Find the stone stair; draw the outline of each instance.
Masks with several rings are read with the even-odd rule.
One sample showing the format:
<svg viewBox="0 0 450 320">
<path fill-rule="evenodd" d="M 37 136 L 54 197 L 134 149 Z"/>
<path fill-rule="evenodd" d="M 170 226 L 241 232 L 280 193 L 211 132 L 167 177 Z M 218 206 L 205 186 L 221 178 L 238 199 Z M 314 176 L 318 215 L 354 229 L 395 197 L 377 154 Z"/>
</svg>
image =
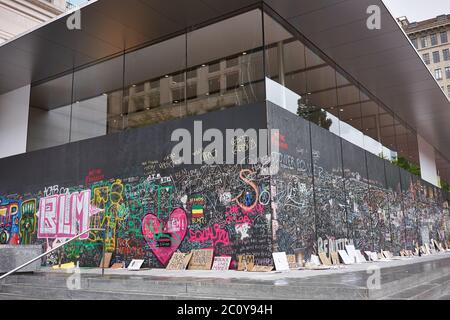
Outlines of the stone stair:
<svg viewBox="0 0 450 320">
<path fill-rule="evenodd" d="M 298 300 L 307 299 L 324 300 L 393 299 L 397 300 L 418 299 L 450 299 L 450 254 L 433 260 L 421 260 L 405 265 L 391 266 L 386 262 L 381 269 L 381 288 L 377 290 L 368 290 L 366 285 L 369 274 L 364 270 L 346 270 L 342 272 L 333 272 L 311 276 L 301 276 L 302 271 L 298 271 L 298 277 L 288 277 L 280 279 L 259 277 L 254 275 L 250 278 L 241 279 L 233 278 L 212 278 L 190 276 L 189 272 L 181 277 L 138 275 L 131 275 L 125 271 L 121 274 L 108 274 L 103 277 L 99 274 L 81 273 L 79 290 L 68 290 L 67 281 L 74 274 L 49 272 L 40 272 L 32 274 L 16 274 L 0 282 L 0 300 L 26 300 L 30 299 L 53 300 L 182 300 L 190 299 L 197 300 L 230 300 L 281 299 Z"/>
</svg>

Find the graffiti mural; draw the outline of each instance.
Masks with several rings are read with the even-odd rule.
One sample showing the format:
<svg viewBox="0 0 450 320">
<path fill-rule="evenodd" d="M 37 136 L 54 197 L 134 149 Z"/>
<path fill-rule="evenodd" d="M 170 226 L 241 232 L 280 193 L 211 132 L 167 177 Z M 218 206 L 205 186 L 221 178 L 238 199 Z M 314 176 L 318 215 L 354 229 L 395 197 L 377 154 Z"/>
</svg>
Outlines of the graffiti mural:
<svg viewBox="0 0 450 320">
<path fill-rule="evenodd" d="M 403 249 L 410 249 L 432 240 L 447 242 L 449 232 L 448 201 L 439 190 L 393 165 L 286 111 L 275 107 L 267 107 L 269 120 L 253 118 L 266 116 L 259 106 L 240 109 L 252 114 L 245 118 L 236 113 L 230 117 L 239 123 L 227 123 L 234 128 L 249 123 L 263 128 L 268 122 L 275 128 L 282 128 L 278 136 L 272 137 L 272 143 L 278 144 L 278 152 L 273 151 L 269 160 L 261 159 L 255 164 L 213 165 L 183 165 L 172 161 L 170 145 L 146 144 L 148 136 L 169 141 L 165 134 L 180 124 L 164 124 L 133 130 L 119 135 L 46 151 L 64 159 L 66 152 L 85 155 L 70 178 L 64 176 L 68 170 L 49 172 L 53 177 L 39 176 L 19 194 L 9 192 L 9 186 L 0 193 L 0 244 L 21 245 L 40 244 L 47 251 L 65 240 L 91 228 L 105 231 L 92 231 L 63 248 L 62 262 L 79 261 L 81 266 L 94 267 L 99 265 L 104 249 L 112 254 L 112 262 L 129 262 L 133 259 L 145 259 L 145 267 L 164 268 L 176 251 L 187 252 L 196 249 L 213 249 L 216 256 L 232 256 L 231 268 L 236 268 L 239 254 L 255 256 L 255 265 L 272 265 L 272 252 L 294 253 L 298 250 L 303 250 L 307 258 L 313 253 L 334 251 L 352 242 L 360 250 L 390 250 L 397 254 Z M 96 148 L 83 146 L 99 142 L 105 155 L 98 156 Z M 50 265 L 58 263 L 58 255 L 50 255 L 44 263 Z M 274 175 L 263 174 L 271 164 L 280 170 Z M 221 115 L 205 114 L 218 124 L 224 123 Z M 114 147 L 103 145 L 105 139 L 114 139 Z M 118 149 L 124 154 L 116 157 Z M 238 111 L 228 110 L 222 112 L 233 113 Z M 76 148 L 69 152 L 64 148 Z M 8 173 L 3 170 L 2 178 Z"/>
<path fill-rule="evenodd" d="M 19 229 L 20 213 L 20 202 L 18 201 L 3 199 L 0 202 L 0 244 L 4 244 L 19 245 L 20 243 Z"/>
</svg>

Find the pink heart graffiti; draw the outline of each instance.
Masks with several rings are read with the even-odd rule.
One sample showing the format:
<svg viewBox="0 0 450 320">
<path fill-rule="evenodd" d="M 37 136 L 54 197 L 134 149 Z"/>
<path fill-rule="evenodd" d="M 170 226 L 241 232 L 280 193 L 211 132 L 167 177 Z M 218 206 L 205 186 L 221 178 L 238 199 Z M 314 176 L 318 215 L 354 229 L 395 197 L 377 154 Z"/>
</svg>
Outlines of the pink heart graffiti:
<svg viewBox="0 0 450 320">
<path fill-rule="evenodd" d="M 153 214 L 147 214 L 142 221 L 142 233 L 146 241 L 160 262 L 164 265 L 166 265 L 170 259 L 173 253 L 177 250 L 185 236 L 187 231 L 187 218 L 186 213 L 181 207 L 173 210 L 166 224 L 163 223 L 158 217 Z"/>
</svg>

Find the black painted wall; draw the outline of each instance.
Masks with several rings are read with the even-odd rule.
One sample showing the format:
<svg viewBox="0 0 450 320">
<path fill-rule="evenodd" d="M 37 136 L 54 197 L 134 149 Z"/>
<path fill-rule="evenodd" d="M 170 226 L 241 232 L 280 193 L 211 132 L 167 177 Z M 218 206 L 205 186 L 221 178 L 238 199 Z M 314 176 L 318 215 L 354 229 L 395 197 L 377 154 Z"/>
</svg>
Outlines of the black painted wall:
<svg viewBox="0 0 450 320">
<path fill-rule="evenodd" d="M 81 217 L 89 211 L 90 226 L 106 228 L 107 250 L 113 254 L 113 262 L 128 262 L 132 259 L 145 259 L 148 267 L 165 267 L 174 251 L 188 252 L 193 249 L 213 248 L 216 255 L 232 256 L 234 268 L 239 254 L 253 254 L 258 264 L 265 265 L 272 263 L 271 253 L 278 251 L 292 253 L 302 248 L 307 256 L 351 241 L 360 250 L 391 250 L 396 253 L 403 249 L 411 249 L 425 240 L 447 241 L 448 206 L 443 202 L 446 194 L 388 162 L 273 104 L 269 103 L 243 106 L 79 142 L 0 160 L 0 209 L 6 210 L 7 218 L 0 219 L 0 243 L 16 244 L 42 243 L 47 250 L 61 234 L 50 236 L 43 232 L 42 222 L 52 230 L 52 218 L 45 220 L 54 208 L 48 201 L 57 197 L 58 208 L 64 208 L 64 198 L 68 209 L 58 211 L 55 217 L 56 231 L 68 226 L 57 219 L 71 210 L 70 204 L 83 194 L 89 194 L 88 208 L 80 205 L 77 212 Z M 174 163 L 170 157 L 175 142 L 170 141 L 173 130 L 183 128 L 193 134 L 194 120 L 202 120 L 203 130 L 217 127 L 223 134 L 226 129 L 279 129 L 279 135 L 270 139 L 279 146 L 279 152 L 272 154 L 272 162 L 280 168 L 277 174 L 270 176 L 260 174 L 266 164 L 192 165 Z M 77 241 L 65 249 L 66 260 L 80 259 L 82 267 L 99 265 L 102 252 L 102 234 L 92 231 L 88 239 Z M 239 140 L 232 147 L 248 149 L 258 148 L 258 141 Z M 49 256 L 47 264 L 55 263 L 57 257 Z M 233 141 L 225 141 L 229 147 Z"/>
</svg>

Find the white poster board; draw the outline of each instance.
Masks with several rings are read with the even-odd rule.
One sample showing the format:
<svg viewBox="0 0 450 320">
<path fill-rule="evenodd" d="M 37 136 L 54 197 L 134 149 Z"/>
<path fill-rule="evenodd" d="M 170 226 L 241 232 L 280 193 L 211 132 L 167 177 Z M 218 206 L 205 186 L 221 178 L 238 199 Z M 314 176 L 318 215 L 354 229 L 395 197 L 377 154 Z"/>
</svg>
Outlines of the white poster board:
<svg viewBox="0 0 450 320">
<path fill-rule="evenodd" d="M 311 263 L 314 265 L 319 266 L 321 265 L 320 261 L 319 256 L 312 254 L 311 257 Z"/>
<path fill-rule="evenodd" d="M 127 269 L 131 271 L 136 271 L 140 270 L 141 267 L 144 262 L 144 260 L 132 260 L 129 265 Z"/>
<path fill-rule="evenodd" d="M 356 262 L 359 263 L 364 263 L 368 261 L 366 259 L 359 249 L 355 251 L 356 255 Z"/>
<path fill-rule="evenodd" d="M 278 253 L 273 253 L 273 257 L 276 270 L 279 271 L 288 271 L 290 270 L 289 265 L 287 258 L 287 256 L 285 252 L 276 252 Z"/>
<path fill-rule="evenodd" d="M 351 258 L 350 257 L 345 250 L 338 250 L 339 255 L 341 258 L 344 264 L 349 265 L 354 263 L 354 260 Z"/>
<path fill-rule="evenodd" d="M 219 271 L 226 271 L 229 269 L 231 262 L 231 257 L 215 257 L 214 260 L 212 268 L 212 270 Z"/>
<path fill-rule="evenodd" d="M 374 261 L 378 261 L 378 256 L 376 252 L 366 251 L 365 252 L 365 253 L 369 259 L 370 260 L 376 262 Z"/>
<path fill-rule="evenodd" d="M 346 245 L 345 247 L 348 255 L 353 262 L 357 262 L 356 251 L 356 250 L 354 246 L 355 245 Z"/>
</svg>

